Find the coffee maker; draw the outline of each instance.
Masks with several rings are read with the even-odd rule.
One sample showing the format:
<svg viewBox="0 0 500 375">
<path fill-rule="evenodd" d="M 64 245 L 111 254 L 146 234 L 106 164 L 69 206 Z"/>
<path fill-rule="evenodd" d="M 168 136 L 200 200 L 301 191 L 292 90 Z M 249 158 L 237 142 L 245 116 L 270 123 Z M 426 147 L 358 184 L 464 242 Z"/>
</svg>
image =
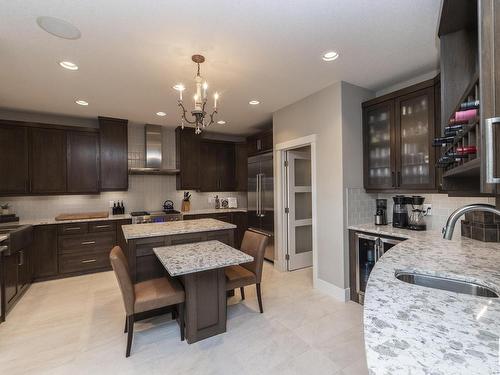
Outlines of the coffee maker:
<svg viewBox="0 0 500 375">
<path fill-rule="evenodd" d="M 397 195 L 393 197 L 394 204 L 393 207 L 393 219 L 392 223 L 393 227 L 400 228 L 407 228 L 408 224 L 408 215 L 407 206 L 408 200 L 406 196 L 401 195 Z"/>
<path fill-rule="evenodd" d="M 408 198 L 408 203 L 411 207 L 411 211 L 408 218 L 408 228 L 413 230 L 420 231 L 426 230 L 426 225 L 424 217 L 426 216 L 427 212 L 423 207 L 423 203 L 425 198 L 421 196 L 413 196 Z"/>
<path fill-rule="evenodd" d="M 376 208 L 375 221 L 375 225 L 386 225 L 387 223 L 387 200 L 385 199 L 376 199 Z"/>
</svg>

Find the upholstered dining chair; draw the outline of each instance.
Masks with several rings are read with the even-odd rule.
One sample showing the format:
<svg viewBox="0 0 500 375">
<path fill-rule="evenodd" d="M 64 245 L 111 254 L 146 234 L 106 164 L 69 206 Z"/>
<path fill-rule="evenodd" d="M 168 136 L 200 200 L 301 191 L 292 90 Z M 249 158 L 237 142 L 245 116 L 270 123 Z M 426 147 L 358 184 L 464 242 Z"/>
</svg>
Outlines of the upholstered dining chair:
<svg viewBox="0 0 500 375">
<path fill-rule="evenodd" d="M 137 314 L 169 306 L 176 305 L 180 328 L 181 341 L 184 341 L 184 308 L 185 294 L 182 285 L 177 281 L 167 276 L 133 284 L 131 279 L 127 260 L 122 250 L 119 246 L 115 246 L 110 253 L 110 260 L 120 288 L 126 312 L 125 333 L 128 333 L 126 353 L 126 357 L 130 356 L 133 333 L 134 321 Z"/>
<path fill-rule="evenodd" d="M 245 300 L 244 287 L 256 284 L 256 289 L 260 312 L 263 313 L 263 309 L 261 291 L 261 284 L 265 249 L 268 243 L 269 239 L 266 235 L 247 230 L 244 235 L 240 250 L 250 255 L 254 258 L 253 262 L 245 263 L 239 265 L 227 267 L 225 270 L 226 282 L 226 290 L 232 290 L 240 287 L 241 299 Z"/>
</svg>

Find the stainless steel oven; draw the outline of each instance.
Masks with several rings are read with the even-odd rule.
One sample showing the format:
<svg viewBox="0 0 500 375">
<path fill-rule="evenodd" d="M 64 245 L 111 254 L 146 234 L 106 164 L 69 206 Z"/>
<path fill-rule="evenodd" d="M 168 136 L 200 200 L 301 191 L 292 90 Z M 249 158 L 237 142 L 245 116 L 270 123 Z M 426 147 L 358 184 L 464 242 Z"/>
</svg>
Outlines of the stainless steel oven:
<svg viewBox="0 0 500 375">
<path fill-rule="evenodd" d="M 403 240 L 403 239 L 380 237 L 376 235 L 361 233 L 355 233 L 356 247 L 356 290 L 358 297 L 359 304 L 364 304 L 364 295 L 370 274 L 375 264 L 382 256 L 386 252 L 391 248 Z"/>
</svg>

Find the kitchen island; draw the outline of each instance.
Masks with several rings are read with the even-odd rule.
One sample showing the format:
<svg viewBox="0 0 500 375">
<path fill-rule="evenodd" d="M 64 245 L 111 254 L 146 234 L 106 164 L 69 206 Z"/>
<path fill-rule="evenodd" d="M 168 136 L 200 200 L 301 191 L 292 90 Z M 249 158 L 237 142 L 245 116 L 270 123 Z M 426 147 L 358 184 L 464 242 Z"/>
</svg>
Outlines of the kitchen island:
<svg viewBox="0 0 500 375">
<path fill-rule="evenodd" d="M 126 249 L 124 249 L 128 259 L 131 277 L 134 282 L 144 281 L 165 275 L 166 271 L 164 267 L 153 252 L 153 248 L 214 240 L 217 240 L 229 246 L 234 246 L 234 233 L 236 225 L 213 219 L 198 219 L 196 220 L 176 221 L 160 223 L 134 224 L 122 226 L 124 237 L 126 241 Z"/>
<path fill-rule="evenodd" d="M 396 230 L 398 237 L 410 238 L 395 246 L 381 257 L 371 272 L 365 295 L 364 316 L 364 336 L 368 367 L 373 374 L 494 374 L 499 372 L 500 298 L 475 296 L 415 285 L 398 280 L 395 276 L 396 272 L 404 271 L 470 282 L 486 286 L 500 295 L 500 244 L 481 242 L 465 238 L 455 241 L 443 240 L 437 232 L 415 232 Z M 376 233 L 396 235 L 392 226 L 377 227 Z M 356 226 L 351 229 L 371 232 L 370 226 Z"/>
</svg>

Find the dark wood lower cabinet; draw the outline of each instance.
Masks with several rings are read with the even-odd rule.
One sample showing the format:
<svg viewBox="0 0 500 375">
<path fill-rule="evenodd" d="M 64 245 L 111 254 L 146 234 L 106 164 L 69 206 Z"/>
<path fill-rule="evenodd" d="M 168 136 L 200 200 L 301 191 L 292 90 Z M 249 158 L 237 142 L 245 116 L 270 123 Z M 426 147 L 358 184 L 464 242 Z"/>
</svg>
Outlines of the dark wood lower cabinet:
<svg viewBox="0 0 500 375">
<path fill-rule="evenodd" d="M 129 240 L 127 244 L 127 255 L 130 273 L 132 281 L 136 283 L 165 275 L 167 272 L 154 253 L 153 248 L 157 247 L 199 242 L 213 240 L 218 240 L 230 246 L 234 246 L 234 229 L 204 232 L 181 234 L 172 235 L 147 238 L 133 239 Z"/>
<path fill-rule="evenodd" d="M 57 225 L 43 225 L 34 227 L 34 236 L 32 245 L 34 262 L 34 279 L 56 276 L 58 272 L 57 232 Z"/>
<path fill-rule="evenodd" d="M 132 222 L 129 218 L 122 220 L 107 220 L 47 225 L 35 226 L 34 231 L 34 239 L 32 247 L 34 255 L 33 262 L 33 281 L 40 281 L 110 270 L 109 253 L 114 245 L 119 245 L 126 250 L 126 244 L 121 227 Z"/>
<path fill-rule="evenodd" d="M 11 310 L 28 288 L 32 280 L 32 271 L 31 248 L 24 248 L 13 254 L 9 255 L 3 255 L 2 267 L 3 266 L 2 272 L 4 276 L 3 282 L 4 284 L 4 299 L 3 303 L 5 307 L 5 313 L 7 314 Z"/>
<path fill-rule="evenodd" d="M 230 223 L 236 225 L 237 227 L 234 233 L 234 246 L 239 249 L 245 232 L 248 228 L 247 212 L 241 211 L 242 212 L 235 211 L 237 212 L 222 212 L 206 214 L 190 214 L 188 213 L 184 214 L 184 220 L 190 220 L 206 218 L 211 218 Z"/>
</svg>

